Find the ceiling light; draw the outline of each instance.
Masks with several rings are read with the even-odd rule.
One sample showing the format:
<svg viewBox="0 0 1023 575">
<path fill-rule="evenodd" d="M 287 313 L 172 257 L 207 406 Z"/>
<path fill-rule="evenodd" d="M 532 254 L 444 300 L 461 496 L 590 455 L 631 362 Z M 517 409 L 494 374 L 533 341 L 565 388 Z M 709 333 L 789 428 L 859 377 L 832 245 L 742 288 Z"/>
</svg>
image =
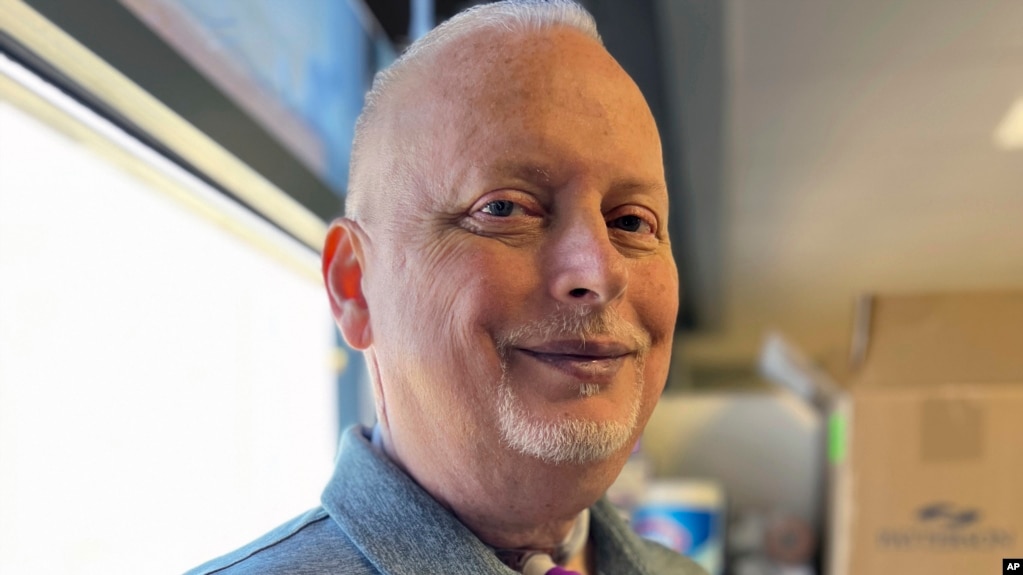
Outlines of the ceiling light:
<svg viewBox="0 0 1023 575">
<path fill-rule="evenodd" d="M 997 146 L 1003 149 L 1016 149 L 1023 148 L 1023 98 L 1020 98 L 1015 101 L 1010 109 L 995 131 L 994 138 Z"/>
</svg>

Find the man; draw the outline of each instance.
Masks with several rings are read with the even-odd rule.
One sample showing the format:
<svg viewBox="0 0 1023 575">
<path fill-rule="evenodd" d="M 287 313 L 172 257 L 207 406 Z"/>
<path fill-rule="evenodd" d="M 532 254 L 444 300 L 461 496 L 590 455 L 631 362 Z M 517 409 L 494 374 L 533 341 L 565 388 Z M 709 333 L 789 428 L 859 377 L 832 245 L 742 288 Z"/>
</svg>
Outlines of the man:
<svg viewBox="0 0 1023 575">
<path fill-rule="evenodd" d="M 677 309 L 677 276 L 667 233 L 668 203 L 657 128 L 639 89 L 601 45 L 591 17 L 577 5 L 564 1 L 487 4 L 460 14 L 421 39 L 376 80 L 356 129 L 346 216 L 332 224 L 324 249 L 323 270 L 333 314 L 347 342 L 367 355 L 379 423 L 372 432 L 354 428 L 344 433 L 335 474 L 323 495 L 323 505 L 240 550 L 197 569 L 193 573 L 487 574 L 492 573 L 701 573 L 689 560 L 633 535 L 601 496 L 623 467 L 665 384 Z"/>
</svg>

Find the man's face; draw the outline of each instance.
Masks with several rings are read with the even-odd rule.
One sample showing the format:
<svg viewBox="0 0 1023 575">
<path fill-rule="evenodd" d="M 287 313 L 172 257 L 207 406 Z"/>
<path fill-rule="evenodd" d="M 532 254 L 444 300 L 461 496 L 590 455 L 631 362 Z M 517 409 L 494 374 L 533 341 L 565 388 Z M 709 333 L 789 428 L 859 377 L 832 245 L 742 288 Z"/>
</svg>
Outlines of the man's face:
<svg viewBox="0 0 1023 575">
<path fill-rule="evenodd" d="M 406 152 L 415 158 L 407 189 L 392 189 L 366 225 L 364 284 L 372 331 L 371 357 L 380 373 L 383 414 L 397 458 L 413 466 L 435 459 L 459 466 L 494 460 L 494 453 L 558 462 L 586 463 L 624 457 L 649 416 L 665 382 L 678 303 L 677 275 L 667 235 L 668 203 L 656 127 L 637 88 L 600 45 L 574 31 L 560 29 L 523 38 L 477 34 L 441 56 L 445 68 L 411 87 L 396 111 Z"/>
</svg>

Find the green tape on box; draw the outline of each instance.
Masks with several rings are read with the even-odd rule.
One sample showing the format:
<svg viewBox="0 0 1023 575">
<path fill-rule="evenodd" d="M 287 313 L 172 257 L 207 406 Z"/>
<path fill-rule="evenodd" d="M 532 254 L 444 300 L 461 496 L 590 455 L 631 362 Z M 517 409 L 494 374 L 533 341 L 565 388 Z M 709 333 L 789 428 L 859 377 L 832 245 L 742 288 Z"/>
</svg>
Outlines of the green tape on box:
<svg viewBox="0 0 1023 575">
<path fill-rule="evenodd" d="M 847 440 L 847 421 L 845 415 L 836 411 L 829 416 L 828 431 L 828 453 L 831 464 L 836 465 L 841 464 L 844 460 L 846 456 Z"/>
</svg>

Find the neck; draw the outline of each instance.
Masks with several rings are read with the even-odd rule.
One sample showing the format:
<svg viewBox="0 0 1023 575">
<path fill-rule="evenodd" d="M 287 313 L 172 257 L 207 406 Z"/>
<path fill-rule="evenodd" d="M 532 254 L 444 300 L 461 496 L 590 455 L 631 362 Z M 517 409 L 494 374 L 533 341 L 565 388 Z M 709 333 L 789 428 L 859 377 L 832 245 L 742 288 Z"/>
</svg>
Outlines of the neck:
<svg viewBox="0 0 1023 575">
<path fill-rule="evenodd" d="M 592 548 L 589 536 L 589 510 L 585 509 L 574 517 L 563 521 L 552 521 L 533 527 L 503 526 L 492 521 L 479 521 L 470 519 L 452 509 L 458 518 L 483 542 L 494 549 L 496 554 L 501 561 L 516 571 L 524 573 L 545 573 L 549 570 L 541 565 L 552 567 L 556 564 L 583 575 L 595 573 Z M 542 555 L 548 559 L 538 559 L 536 555 Z M 531 561 L 539 565 L 529 565 Z"/>
<path fill-rule="evenodd" d="M 376 440 L 377 446 L 439 503 L 450 511 L 485 544 L 496 549 L 554 549 L 564 542 L 580 514 L 599 498 L 613 480 L 628 454 L 624 452 L 595 465 L 548 464 L 531 457 L 509 452 L 498 458 L 493 452 L 468 445 L 450 445 L 473 436 L 468 434 L 428 444 L 439 448 L 426 454 L 415 451 L 407 452 L 400 447 L 412 442 L 399 441 L 387 424 L 379 426 Z M 586 553 L 578 554 L 585 559 Z"/>
<path fill-rule="evenodd" d="M 481 541 L 494 548 L 505 549 L 554 549 L 563 544 L 570 534 L 577 520 L 578 513 L 545 521 L 531 521 L 527 523 L 520 523 L 514 512 L 507 515 L 517 518 L 512 520 L 486 513 L 476 513 L 480 510 L 460 508 L 442 501 Z"/>
<path fill-rule="evenodd" d="M 590 556 L 588 552 L 589 536 L 589 510 L 585 509 L 577 517 L 568 535 L 556 547 L 537 549 L 533 548 L 503 549 L 495 549 L 496 555 L 507 565 L 516 571 L 528 574 L 544 574 L 557 564 L 563 567 L 570 566 L 578 573 L 590 572 L 586 558 Z"/>
</svg>

